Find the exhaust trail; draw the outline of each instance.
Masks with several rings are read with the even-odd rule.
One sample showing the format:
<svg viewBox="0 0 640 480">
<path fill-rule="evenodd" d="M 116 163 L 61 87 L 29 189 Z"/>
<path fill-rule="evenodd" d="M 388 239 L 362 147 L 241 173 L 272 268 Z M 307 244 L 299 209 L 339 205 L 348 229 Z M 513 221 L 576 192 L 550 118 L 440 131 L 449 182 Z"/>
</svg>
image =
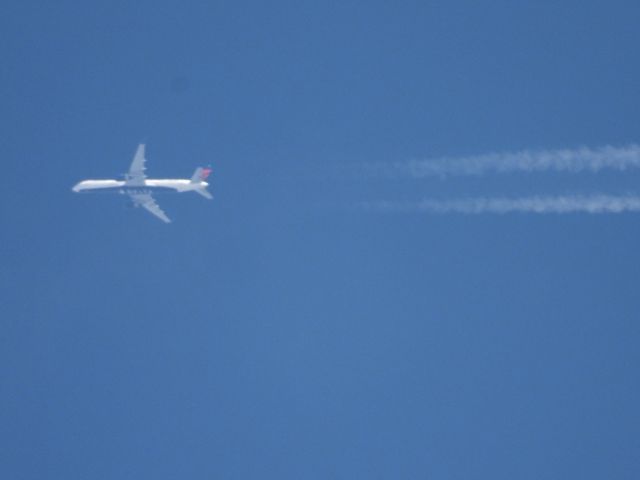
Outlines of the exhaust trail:
<svg viewBox="0 0 640 480">
<path fill-rule="evenodd" d="M 633 144 L 623 147 L 606 146 L 595 148 L 587 148 L 548 150 L 526 150 L 515 152 L 492 153 L 481 155 L 461 157 L 447 157 L 391 163 L 372 163 L 365 166 L 366 171 L 372 174 L 393 177 L 408 177 L 417 179 L 429 177 L 468 176 L 477 176 L 487 173 L 538 172 L 553 171 L 571 173 L 589 172 L 593 173 L 606 169 L 621 171 L 640 168 L 640 145 Z"/>
<path fill-rule="evenodd" d="M 619 196 L 607 195 L 591 195 L 587 196 L 573 195 L 561 196 L 537 196 L 513 198 L 503 197 L 480 197 L 445 200 L 425 199 L 415 202 L 385 201 L 362 202 L 357 205 L 358 209 L 371 212 L 384 213 L 468 214 L 497 214 L 520 213 L 557 214 L 585 213 L 590 214 L 607 214 L 629 212 L 640 212 L 640 196 L 634 195 Z"/>
</svg>

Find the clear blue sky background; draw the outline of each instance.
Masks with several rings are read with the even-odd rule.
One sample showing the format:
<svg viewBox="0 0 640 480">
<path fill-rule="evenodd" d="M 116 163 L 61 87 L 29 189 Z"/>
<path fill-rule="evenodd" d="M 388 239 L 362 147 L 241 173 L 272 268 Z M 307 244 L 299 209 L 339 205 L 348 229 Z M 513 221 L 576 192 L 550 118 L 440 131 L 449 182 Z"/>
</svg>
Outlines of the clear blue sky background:
<svg viewBox="0 0 640 480">
<path fill-rule="evenodd" d="M 490 216 L 383 215 L 351 211 L 345 206 L 360 200 L 487 193 L 622 192 L 638 186 L 638 174 L 523 175 L 397 183 L 344 175 L 342 168 L 353 163 L 541 148 L 629 144 L 639 140 L 640 8 L 637 1 L 259 1 L 161 2 L 4 2 L 0 10 L 0 161 L 2 167 L 0 261 L 0 477 L 7 479 L 128 479 L 223 478 L 636 479 L 640 477 L 639 292 L 638 288 L 640 215 Z M 166 225 L 145 212 L 126 209 L 122 197 L 74 195 L 69 188 L 81 178 L 110 178 L 125 172 L 138 142 L 147 141 L 150 175 L 187 178 L 198 164 L 213 164 L 213 203 L 191 194 L 158 198 L 175 223 Z"/>
</svg>

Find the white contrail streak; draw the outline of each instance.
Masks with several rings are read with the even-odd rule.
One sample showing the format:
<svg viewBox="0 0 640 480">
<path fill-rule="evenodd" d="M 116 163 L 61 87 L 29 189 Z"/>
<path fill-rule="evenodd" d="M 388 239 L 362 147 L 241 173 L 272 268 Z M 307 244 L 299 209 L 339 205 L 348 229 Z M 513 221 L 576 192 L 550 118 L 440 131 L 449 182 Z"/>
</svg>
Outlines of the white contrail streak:
<svg viewBox="0 0 640 480">
<path fill-rule="evenodd" d="M 485 173 L 535 172 L 552 171 L 573 173 L 584 172 L 597 172 L 604 169 L 623 171 L 634 168 L 640 168 L 640 145 L 632 144 L 625 147 L 604 146 L 597 148 L 587 148 L 548 150 L 539 151 L 525 150 L 518 152 L 493 153 L 466 157 L 448 157 L 392 163 L 378 163 L 366 165 L 366 169 L 372 173 L 388 176 L 408 176 L 412 178 L 420 178 L 436 176 L 442 177 L 458 175 L 481 175 Z"/>
<path fill-rule="evenodd" d="M 444 200 L 425 199 L 417 202 L 384 201 L 370 202 L 362 202 L 357 206 L 366 211 L 386 213 L 406 213 L 417 212 L 433 214 L 446 214 L 450 213 L 469 214 L 480 214 L 491 213 L 496 214 L 519 213 L 559 214 L 578 213 L 601 214 L 607 213 L 640 212 L 640 196 L 632 195 L 623 196 L 597 195 L 583 196 L 573 195 L 571 196 L 538 196 L 514 198 L 500 197 L 487 198 L 485 197 Z"/>
</svg>

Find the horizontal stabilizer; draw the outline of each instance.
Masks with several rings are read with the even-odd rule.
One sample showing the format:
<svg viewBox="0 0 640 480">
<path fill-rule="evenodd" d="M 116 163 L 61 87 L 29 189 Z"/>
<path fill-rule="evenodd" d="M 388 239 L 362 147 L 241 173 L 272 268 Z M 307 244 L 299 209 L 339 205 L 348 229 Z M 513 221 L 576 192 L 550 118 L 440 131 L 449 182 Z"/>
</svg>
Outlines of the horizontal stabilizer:
<svg viewBox="0 0 640 480">
<path fill-rule="evenodd" d="M 214 198 L 213 197 L 209 191 L 204 188 L 199 188 L 201 189 L 196 189 L 195 192 L 210 200 Z"/>
</svg>

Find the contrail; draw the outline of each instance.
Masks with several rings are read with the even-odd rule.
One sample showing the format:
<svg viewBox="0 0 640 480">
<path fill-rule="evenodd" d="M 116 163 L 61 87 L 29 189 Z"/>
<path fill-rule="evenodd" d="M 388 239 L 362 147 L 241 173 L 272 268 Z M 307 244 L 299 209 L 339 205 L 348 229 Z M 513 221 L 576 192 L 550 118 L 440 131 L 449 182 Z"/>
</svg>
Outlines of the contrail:
<svg viewBox="0 0 640 480">
<path fill-rule="evenodd" d="M 374 174 L 388 176 L 408 176 L 412 178 L 480 175 L 487 173 L 536 172 L 553 171 L 573 173 L 584 172 L 597 172 L 604 169 L 623 171 L 634 168 L 640 168 L 640 145 L 632 144 L 625 147 L 604 146 L 597 148 L 587 148 L 548 150 L 537 151 L 525 150 L 517 152 L 493 153 L 475 156 L 457 157 L 445 157 L 421 160 L 412 160 L 405 162 L 368 164 L 365 169 Z"/>
<path fill-rule="evenodd" d="M 481 214 L 490 213 L 497 214 L 520 213 L 557 214 L 582 213 L 597 214 L 631 212 L 640 212 L 640 196 L 634 195 L 619 196 L 605 195 L 593 195 L 585 196 L 574 195 L 570 196 L 536 196 L 515 198 L 501 197 L 484 197 L 443 200 L 426 199 L 415 202 L 383 201 L 358 203 L 358 207 L 366 211 L 385 213 L 405 213 L 418 212 L 432 214 L 446 214 L 450 213 L 469 214 Z"/>
</svg>

